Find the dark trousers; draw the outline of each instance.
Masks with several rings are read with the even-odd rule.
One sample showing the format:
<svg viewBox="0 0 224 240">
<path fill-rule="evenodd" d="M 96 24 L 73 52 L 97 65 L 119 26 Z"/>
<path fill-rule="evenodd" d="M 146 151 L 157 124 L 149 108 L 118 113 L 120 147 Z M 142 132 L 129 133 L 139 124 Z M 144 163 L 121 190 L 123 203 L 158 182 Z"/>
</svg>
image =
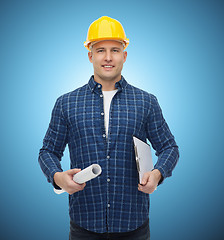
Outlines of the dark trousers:
<svg viewBox="0 0 224 240">
<path fill-rule="evenodd" d="M 117 239 L 124 240 L 150 240 L 149 220 L 147 220 L 142 226 L 137 229 L 133 231 L 122 233 L 97 233 L 90 231 L 87 230 L 77 225 L 72 221 L 70 221 L 70 227 L 69 240 L 113 240 Z"/>
</svg>

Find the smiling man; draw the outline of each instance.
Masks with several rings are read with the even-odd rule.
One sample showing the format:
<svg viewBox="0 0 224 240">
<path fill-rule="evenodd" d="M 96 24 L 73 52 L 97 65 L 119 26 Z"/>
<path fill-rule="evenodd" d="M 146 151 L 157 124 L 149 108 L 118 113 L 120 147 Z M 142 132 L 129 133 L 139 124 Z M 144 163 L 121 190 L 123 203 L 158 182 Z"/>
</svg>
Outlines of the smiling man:
<svg viewBox="0 0 224 240">
<path fill-rule="evenodd" d="M 94 74 L 94 80 L 102 85 L 102 90 L 108 91 L 116 89 L 115 88 L 115 84 L 117 81 L 118 83 L 121 78 L 121 73 L 123 66 L 124 61 L 125 63 L 127 56 L 127 52 L 125 51 L 124 53 L 124 47 L 122 43 L 117 41 L 105 40 L 106 41 L 102 41 L 92 44 L 91 48 L 92 50 L 88 54 L 90 62 L 93 64 Z"/>
<path fill-rule="evenodd" d="M 57 189 L 63 188 L 69 195 L 70 233 L 69 240 L 89 239 L 93 240 L 110 239 L 146 240 L 150 239 L 149 222 L 149 194 L 153 193 L 157 186 L 163 182 L 165 178 L 170 177 L 179 157 L 178 148 L 166 122 L 163 117 L 161 109 L 155 96 L 133 86 L 128 83 L 121 74 L 127 55 L 126 49 L 129 43 L 122 26 L 117 20 L 107 17 L 101 17 L 92 23 L 89 28 L 86 41 L 84 45 L 89 50 L 88 55 L 89 60 L 93 65 L 94 73 L 87 84 L 58 98 L 54 107 L 51 120 L 39 154 L 39 163 L 48 180 Z M 149 140 L 156 153 L 158 160 L 153 170 L 144 174 L 141 184 L 139 185 L 132 136 L 137 137 L 145 142 Z M 73 175 L 94 163 L 98 163 L 102 169 L 102 173 L 99 177 L 92 180 L 87 183 L 79 184 L 73 181 Z M 60 163 L 65 147 L 68 143 L 70 153 L 71 169 L 64 172 Z"/>
</svg>

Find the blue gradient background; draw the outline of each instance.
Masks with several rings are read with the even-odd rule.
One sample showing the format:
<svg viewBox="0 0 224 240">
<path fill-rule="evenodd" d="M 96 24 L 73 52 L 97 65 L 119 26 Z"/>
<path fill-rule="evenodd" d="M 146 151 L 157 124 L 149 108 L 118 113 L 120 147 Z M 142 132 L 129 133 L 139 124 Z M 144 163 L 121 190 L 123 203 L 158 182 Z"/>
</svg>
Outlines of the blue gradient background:
<svg viewBox="0 0 224 240">
<path fill-rule="evenodd" d="M 124 66 L 123 74 L 129 83 L 156 95 L 163 110 L 164 115 L 180 147 L 181 158 L 171 178 L 167 179 L 151 197 L 150 223 L 152 240 L 166 239 L 171 240 L 182 239 L 220 239 L 224 237 L 223 228 L 224 201 L 223 184 L 223 132 L 224 111 L 223 104 L 224 34 L 223 30 L 224 14 L 224 1 L 189 0 L 185 1 L 180 0 L 118 1 L 77 1 L 73 0 L 35 1 L 0 1 L 0 24 L 1 28 L 0 41 L 1 115 L 1 172 L 0 176 L 1 186 L 1 222 L 0 239 L 6 240 L 19 239 L 52 239 L 59 240 L 68 238 L 69 226 L 68 205 L 67 194 L 56 196 L 39 168 L 37 160 L 42 141 L 49 123 L 51 111 L 57 97 L 86 83 L 93 72 L 92 67 L 87 58 L 87 51 L 83 46 L 90 23 L 101 16 L 107 15 L 117 19 L 122 23 L 130 42 L 127 61 Z M 69 168 L 68 150 L 67 149 L 62 163 L 65 170 Z"/>
</svg>

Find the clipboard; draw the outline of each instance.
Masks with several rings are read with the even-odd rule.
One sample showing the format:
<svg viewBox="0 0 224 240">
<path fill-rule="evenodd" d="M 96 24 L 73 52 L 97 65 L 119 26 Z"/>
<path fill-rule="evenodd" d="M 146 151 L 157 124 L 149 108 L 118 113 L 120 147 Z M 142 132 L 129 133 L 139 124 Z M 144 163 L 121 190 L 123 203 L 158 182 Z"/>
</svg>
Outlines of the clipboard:
<svg viewBox="0 0 224 240">
<path fill-rule="evenodd" d="M 142 178 L 145 172 L 151 171 L 154 167 L 153 165 L 151 149 L 150 145 L 146 143 L 134 136 L 133 137 L 134 146 L 135 154 L 136 164 L 138 172 L 139 178 L 139 183 L 141 183 Z"/>
</svg>

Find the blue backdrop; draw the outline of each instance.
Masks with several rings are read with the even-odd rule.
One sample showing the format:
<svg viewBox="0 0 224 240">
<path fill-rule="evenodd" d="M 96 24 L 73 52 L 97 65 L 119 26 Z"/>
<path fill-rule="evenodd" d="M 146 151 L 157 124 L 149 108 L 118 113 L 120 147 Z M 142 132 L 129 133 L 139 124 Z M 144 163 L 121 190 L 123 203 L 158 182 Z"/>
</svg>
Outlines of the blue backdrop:
<svg viewBox="0 0 224 240">
<path fill-rule="evenodd" d="M 88 62 L 87 51 L 83 46 L 90 23 L 101 16 L 106 15 L 119 20 L 123 25 L 131 44 L 127 47 L 128 57 L 122 73 L 128 82 L 157 96 L 165 117 L 173 133 L 180 148 L 181 157 L 172 177 L 166 180 L 151 197 L 150 223 L 152 240 L 219 239 L 224 238 L 223 228 L 224 200 L 222 175 L 224 166 L 222 153 L 223 147 L 223 125 L 224 119 L 223 96 L 224 42 L 223 21 L 224 1 L 212 0 L 182 0 L 114 1 L 85 1 L 65 0 L 25 1 L 1 0 L 0 5 L 0 21 L 1 31 L 0 38 L 1 122 L 0 126 L 1 140 L 1 172 L 0 176 L 1 188 L 1 222 L 0 239 L 6 240 L 21 239 L 25 240 L 50 239 L 60 240 L 68 238 L 69 227 L 68 204 L 67 194 L 56 196 L 41 171 L 37 161 L 39 150 L 49 123 L 51 111 L 57 97 L 85 84 L 93 72 L 92 65 Z M 62 163 L 65 170 L 69 168 L 68 150 L 67 149 Z"/>
</svg>

